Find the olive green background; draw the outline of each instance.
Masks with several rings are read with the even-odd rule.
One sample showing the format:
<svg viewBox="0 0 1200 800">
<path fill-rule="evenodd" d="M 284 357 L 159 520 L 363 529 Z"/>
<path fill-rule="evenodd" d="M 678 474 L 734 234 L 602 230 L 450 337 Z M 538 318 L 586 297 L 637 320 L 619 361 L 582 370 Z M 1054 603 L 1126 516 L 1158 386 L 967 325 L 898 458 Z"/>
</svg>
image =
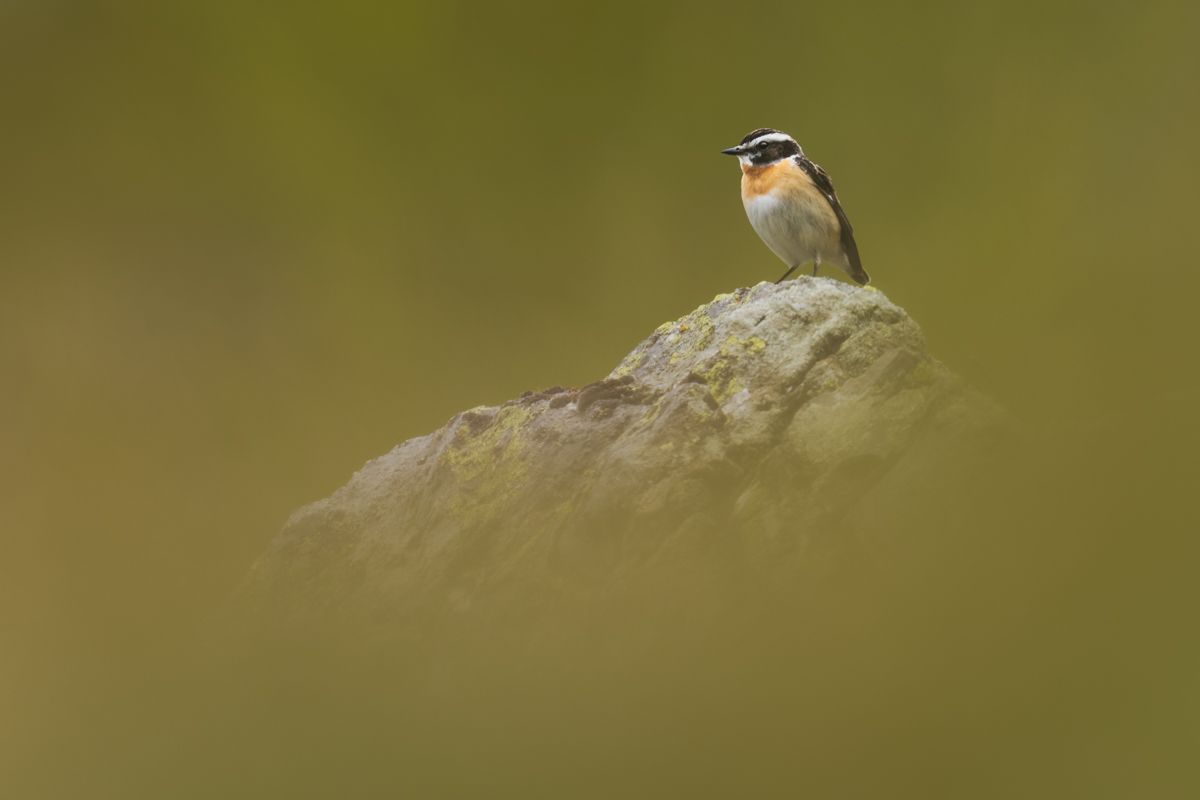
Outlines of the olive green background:
<svg viewBox="0 0 1200 800">
<path fill-rule="evenodd" d="M 0 1 L 0 492 L 0 784 L 11 797 L 162 796 L 163 785 L 187 786 L 226 739 L 210 732 L 162 755 L 161 698 L 199 693 L 181 655 L 293 508 L 335 490 L 362 462 L 474 405 L 500 402 L 531 388 L 595 381 L 657 325 L 733 288 L 776 278 L 782 266 L 753 234 L 740 207 L 737 166 L 718 152 L 759 125 L 787 129 L 834 177 L 875 285 L 921 323 L 938 358 L 1011 409 L 1045 449 L 1028 453 L 1030 466 L 1061 458 L 1061 495 L 1084 507 L 1029 502 L 1030 523 L 1053 516 L 1045 544 L 1085 576 L 1062 591 L 1063 604 L 1102 631 L 1072 651 L 1071 685 L 1046 710 L 1073 743 L 1061 757 L 1042 751 L 1061 783 L 1021 785 L 1022 763 L 994 754 L 1011 781 L 970 776 L 1006 797 L 1085 786 L 1090 797 L 1185 797 L 1198 735 L 1193 576 L 1195 572 L 1196 200 L 1200 7 L 1186 3 L 451 3 L 123 3 Z M 297 796 L 281 760 L 249 796 Z M 331 761 L 322 775 L 372 775 L 372 762 Z M 893 730 L 863 733 L 874 742 L 911 737 L 898 704 Z M 316 719 L 353 738 L 357 722 L 332 713 Z M 145 762 L 172 766 L 150 782 L 138 777 Z M 1107 699 L 1123 710 L 1114 726 L 1101 726 Z M 896 789 L 941 797 L 936 783 Z M 469 771 L 468 753 L 446 773 Z"/>
</svg>

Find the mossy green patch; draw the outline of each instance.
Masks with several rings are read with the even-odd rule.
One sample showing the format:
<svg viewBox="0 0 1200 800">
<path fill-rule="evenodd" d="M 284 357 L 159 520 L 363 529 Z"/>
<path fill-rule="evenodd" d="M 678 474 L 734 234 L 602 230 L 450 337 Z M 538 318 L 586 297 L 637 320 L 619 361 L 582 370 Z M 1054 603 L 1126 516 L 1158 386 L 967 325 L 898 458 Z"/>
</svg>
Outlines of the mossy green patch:
<svg viewBox="0 0 1200 800">
<path fill-rule="evenodd" d="M 631 374 L 642 360 L 645 354 L 642 350 L 638 349 L 628 354 L 611 374 L 610 378 L 619 378 Z"/>
<path fill-rule="evenodd" d="M 722 404 L 746 388 L 736 371 L 735 367 L 737 360 L 747 354 L 759 354 L 767 348 L 767 342 L 759 336 L 741 337 L 730 334 L 722 343 L 715 358 L 711 362 L 708 368 L 696 373 L 706 384 L 712 397 L 718 404 Z"/>
<path fill-rule="evenodd" d="M 677 333 L 675 338 L 670 342 L 676 346 L 669 359 L 669 363 L 676 364 L 683 360 L 690 358 L 710 344 L 714 333 L 714 325 L 709 314 L 709 306 L 702 306 L 677 321 Z"/>
<path fill-rule="evenodd" d="M 663 401 L 663 397 L 660 396 L 635 423 L 635 427 L 646 427 L 653 423 L 658 416 L 661 410 Z"/>
<path fill-rule="evenodd" d="M 767 344 L 765 340 L 757 336 L 752 336 L 745 338 L 741 338 L 731 333 L 722 344 L 721 351 L 722 355 L 733 355 L 740 349 L 750 353 L 758 354 L 767 348 Z"/>
<path fill-rule="evenodd" d="M 532 409 L 527 405 L 514 404 L 500 409 L 488 427 L 473 435 L 465 428 L 460 428 L 454 440 L 443 454 L 442 459 L 451 469 L 459 481 L 470 481 L 484 474 L 495 475 L 506 467 L 519 470 L 523 473 L 525 467 L 520 458 L 525 445 L 521 428 L 533 415 Z"/>
<path fill-rule="evenodd" d="M 712 397 L 719 404 L 723 404 L 731 397 L 741 391 L 744 387 L 734 372 L 733 361 L 725 356 L 718 356 L 707 370 L 699 373 L 707 386 Z"/>
<path fill-rule="evenodd" d="M 460 488 L 451 504 L 454 514 L 467 526 L 488 523 L 502 514 L 505 500 L 527 481 L 529 469 L 525 454 L 528 445 L 525 427 L 536 414 L 530 405 L 514 404 L 500 409 L 488 427 L 474 434 L 464 427 L 459 429 L 454 440 L 443 453 L 442 460 L 451 470 L 460 484 L 471 484 L 469 489 Z"/>
</svg>

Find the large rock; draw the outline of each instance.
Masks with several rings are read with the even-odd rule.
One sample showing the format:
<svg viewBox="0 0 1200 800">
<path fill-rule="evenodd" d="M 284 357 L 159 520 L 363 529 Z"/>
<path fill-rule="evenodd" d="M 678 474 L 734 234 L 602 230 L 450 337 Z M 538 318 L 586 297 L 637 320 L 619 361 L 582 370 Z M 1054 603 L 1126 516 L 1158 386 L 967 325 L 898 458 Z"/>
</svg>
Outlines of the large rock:
<svg viewBox="0 0 1200 800">
<path fill-rule="evenodd" d="M 836 561 L 847 552 L 896 548 L 895 536 L 914 527 L 900 519 L 948 492 L 945 482 L 959 479 L 1002 438 L 1008 427 L 1005 415 L 930 356 L 918 326 L 883 294 L 827 279 L 804 278 L 779 285 L 764 284 L 725 295 L 652 332 L 605 379 L 581 388 L 552 388 L 458 414 L 437 432 L 405 442 L 367 464 L 332 496 L 296 511 L 247 580 L 249 595 L 280 601 L 291 613 L 350 612 L 401 618 L 433 609 L 450 614 L 495 609 L 501 597 L 551 605 L 560 597 L 607 593 L 701 563 L 708 575 L 725 570 L 769 584 Z"/>
</svg>

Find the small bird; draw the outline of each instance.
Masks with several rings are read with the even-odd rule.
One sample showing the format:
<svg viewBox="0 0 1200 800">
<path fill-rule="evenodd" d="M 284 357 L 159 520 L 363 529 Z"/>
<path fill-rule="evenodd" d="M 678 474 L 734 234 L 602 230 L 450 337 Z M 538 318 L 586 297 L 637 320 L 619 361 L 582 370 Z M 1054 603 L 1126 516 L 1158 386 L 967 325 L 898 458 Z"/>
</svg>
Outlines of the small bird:
<svg viewBox="0 0 1200 800">
<path fill-rule="evenodd" d="M 858 284 L 867 284 L 870 278 L 862 265 L 850 222 L 839 201 L 829 175 L 819 166 L 807 158 L 794 138 L 783 132 L 768 128 L 759 128 L 746 135 L 738 145 L 725 149 L 722 153 L 739 157 L 742 173 L 741 190 L 743 203 L 751 225 L 768 247 L 787 265 L 788 269 L 775 283 L 782 282 L 803 263 L 812 262 L 814 277 L 822 261 L 840 266 Z"/>
</svg>

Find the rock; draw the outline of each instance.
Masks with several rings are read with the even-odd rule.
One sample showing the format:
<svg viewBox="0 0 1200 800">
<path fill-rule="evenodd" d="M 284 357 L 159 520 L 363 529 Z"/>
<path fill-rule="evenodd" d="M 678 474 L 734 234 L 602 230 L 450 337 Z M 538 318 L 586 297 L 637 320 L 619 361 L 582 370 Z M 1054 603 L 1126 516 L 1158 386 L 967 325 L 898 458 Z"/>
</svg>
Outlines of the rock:
<svg viewBox="0 0 1200 800">
<path fill-rule="evenodd" d="M 555 388 L 529 393 L 496 407 L 479 407 L 458 414 L 437 432 L 407 441 L 367 464 L 333 495 L 297 511 L 252 570 L 245 596 L 270 600 L 294 615 L 359 613 L 391 620 L 420 619 L 423 614 L 493 613 L 503 599 L 551 606 L 564 597 L 617 592 L 644 579 L 654 583 L 696 567 L 720 583 L 724 571 L 752 584 L 796 581 L 801 573 L 826 568 L 850 552 L 885 550 L 914 525 L 900 519 L 939 495 L 1003 440 L 1011 426 L 1005 413 L 931 357 L 917 324 L 881 293 L 828 279 L 803 278 L 779 285 L 765 284 L 723 295 L 653 332 L 604 379 L 579 389 Z"/>
</svg>

